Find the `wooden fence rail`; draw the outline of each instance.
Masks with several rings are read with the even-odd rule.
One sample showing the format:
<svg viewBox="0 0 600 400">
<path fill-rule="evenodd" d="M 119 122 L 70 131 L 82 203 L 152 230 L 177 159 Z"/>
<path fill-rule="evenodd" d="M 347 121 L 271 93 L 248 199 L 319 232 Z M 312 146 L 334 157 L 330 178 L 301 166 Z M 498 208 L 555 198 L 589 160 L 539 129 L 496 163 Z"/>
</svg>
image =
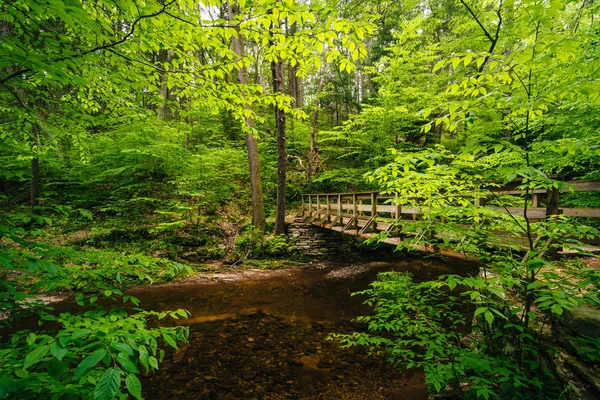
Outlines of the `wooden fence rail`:
<svg viewBox="0 0 600 400">
<path fill-rule="evenodd" d="M 395 199 L 398 195 L 392 194 L 383 194 L 379 192 L 360 192 L 354 193 L 303 194 L 299 215 L 315 224 L 334 230 L 350 234 L 368 237 L 371 233 L 386 232 L 394 228 L 397 220 L 416 220 L 422 212 L 421 207 L 408 207 L 398 205 Z M 534 220 L 544 219 L 551 215 L 561 214 L 569 216 L 580 217 L 600 218 L 600 208 L 560 208 L 560 193 L 571 191 L 582 192 L 587 191 L 600 192 L 600 180 L 588 181 L 573 181 L 567 182 L 567 188 L 562 190 L 554 189 L 548 190 L 544 189 L 531 192 L 531 198 L 527 213 L 528 217 Z M 497 195 L 522 195 L 525 191 L 509 187 L 503 187 L 491 190 Z M 497 210 L 511 213 L 515 215 L 523 216 L 523 208 L 509 207 L 489 207 Z M 482 199 L 474 199 L 476 204 L 483 205 Z"/>
</svg>

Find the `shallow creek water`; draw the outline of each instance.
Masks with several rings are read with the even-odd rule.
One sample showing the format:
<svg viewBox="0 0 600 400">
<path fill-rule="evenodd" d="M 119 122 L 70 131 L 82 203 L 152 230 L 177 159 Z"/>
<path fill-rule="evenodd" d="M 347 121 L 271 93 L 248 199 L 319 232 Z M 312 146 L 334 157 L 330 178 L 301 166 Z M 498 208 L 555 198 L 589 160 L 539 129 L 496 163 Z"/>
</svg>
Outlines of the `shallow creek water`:
<svg viewBox="0 0 600 400">
<path fill-rule="evenodd" d="M 420 260 L 392 260 L 383 262 L 364 262 L 351 264 L 323 265 L 267 271 L 246 271 L 199 277 L 179 284 L 136 289 L 129 292 L 141 300 L 143 308 L 158 310 L 185 308 L 193 314 L 190 318 L 177 320 L 176 324 L 190 325 L 190 343 L 167 353 L 160 370 L 154 375 L 142 378 L 146 399 L 428 399 L 422 372 L 414 370 L 402 375 L 380 357 L 371 355 L 361 348 L 341 349 L 335 341 L 326 340 L 330 332 L 349 333 L 366 328 L 354 319 L 369 312 L 369 308 L 362 304 L 364 298 L 349 296 L 353 292 L 366 288 L 379 272 L 392 270 L 412 272 L 416 280 L 426 280 L 440 274 L 468 272 L 465 266 Z"/>
</svg>

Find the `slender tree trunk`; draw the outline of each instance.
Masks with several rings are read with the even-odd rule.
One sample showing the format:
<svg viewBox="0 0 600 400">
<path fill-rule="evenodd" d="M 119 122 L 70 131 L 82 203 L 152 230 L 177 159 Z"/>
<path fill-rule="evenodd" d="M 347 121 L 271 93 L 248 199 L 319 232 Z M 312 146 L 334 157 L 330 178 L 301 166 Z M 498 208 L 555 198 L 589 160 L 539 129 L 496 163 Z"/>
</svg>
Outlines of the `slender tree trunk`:
<svg viewBox="0 0 600 400">
<path fill-rule="evenodd" d="M 289 95 L 295 99 L 293 106 L 295 108 L 300 108 L 303 106 L 303 102 L 301 86 L 301 81 L 297 74 L 298 67 L 288 64 L 287 70 L 288 74 L 288 91 Z M 287 36 L 294 36 L 298 30 L 298 25 L 295 21 L 287 31 Z M 287 26 L 287 19 L 286 21 L 286 28 Z"/>
<path fill-rule="evenodd" d="M 311 127 L 310 139 L 308 159 L 307 164 L 307 185 L 310 192 L 312 181 L 314 174 L 316 159 L 316 149 L 315 147 L 318 118 L 319 108 L 317 104 L 314 108 L 313 113 Z"/>
<path fill-rule="evenodd" d="M 297 76 L 297 67 L 294 67 L 289 64 L 288 69 L 289 95 L 295 99 L 293 106 L 295 108 L 301 108 L 303 105 L 303 94 L 301 82 L 301 78 Z"/>
<path fill-rule="evenodd" d="M 286 115 L 285 111 L 277 106 L 275 106 L 276 129 L 278 162 L 277 163 L 277 202 L 275 226 L 275 234 L 285 234 L 286 197 L 286 141 L 285 133 L 286 125 Z M 273 87 L 275 92 L 283 95 L 285 90 L 284 85 L 284 66 L 282 60 L 276 62 L 272 62 Z"/>
<path fill-rule="evenodd" d="M 316 136 L 318 125 L 318 118 L 320 106 L 320 99 L 317 98 L 316 102 L 314 106 L 312 118 L 311 127 L 309 150 L 307 166 L 307 185 L 310 191 L 312 183 L 313 178 L 316 173 L 317 167 L 317 158 L 318 156 L 316 146 Z M 319 79 L 317 91 L 317 95 L 320 93 L 323 87 L 323 80 L 324 82 L 322 71 Z"/>
<path fill-rule="evenodd" d="M 252 198 L 252 223 L 259 231 L 264 231 L 266 227 L 264 201 L 260 171 L 260 166 L 257 141 L 252 133 L 246 133 L 246 140 L 248 151 L 248 157 Z M 236 54 L 240 58 L 244 56 L 244 51 L 242 39 L 238 34 L 238 37 L 233 36 L 232 41 L 233 49 Z M 241 85 L 248 85 L 248 76 L 246 67 L 242 66 L 238 71 L 238 80 Z M 232 21 L 237 10 L 234 10 L 230 2 L 228 8 L 229 20 Z M 254 119 L 246 116 L 245 121 L 250 128 L 255 128 L 255 123 Z"/>
<path fill-rule="evenodd" d="M 166 103 L 168 99 L 169 95 L 169 90 L 167 85 L 168 77 L 167 73 L 163 73 L 161 80 L 162 82 L 160 90 L 160 96 L 162 100 L 158 108 L 158 119 L 164 121 L 166 118 Z M 172 61 L 174 54 L 174 50 L 167 50 L 165 57 L 165 62 L 169 62 Z"/>
</svg>

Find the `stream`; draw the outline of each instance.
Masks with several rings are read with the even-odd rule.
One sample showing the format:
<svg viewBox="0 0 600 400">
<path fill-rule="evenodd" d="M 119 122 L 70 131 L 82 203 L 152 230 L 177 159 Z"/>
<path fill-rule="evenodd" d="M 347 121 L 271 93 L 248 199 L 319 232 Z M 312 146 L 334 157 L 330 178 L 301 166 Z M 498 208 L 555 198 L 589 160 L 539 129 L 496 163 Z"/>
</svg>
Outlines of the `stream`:
<svg viewBox="0 0 600 400">
<path fill-rule="evenodd" d="M 315 264 L 302 268 L 286 268 L 272 271 L 252 270 L 203 276 L 175 284 L 135 289 L 128 292 L 140 299 L 144 308 L 160 311 L 184 308 L 193 313 L 190 318 L 173 321 L 190 327 L 190 343 L 168 352 L 159 371 L 154 375 L 142 378 L 145 398 L 154 399 L 398 399 L 408 400 L 428 399 L 422 371 L 411 371 L 401 374 L 380 356 L 370 355 L 362 348 L 343 349 L 335 342 L 326 339 L 330 333 L 349 333 L 366 329 L 354 319 L 370 312 L 360 296 L 351 297 L 350 293 L 367 288 L 379 272 L 392 270 L 411 272 L 416 280 L 427 280 L 441 274 L 470 272 L 468 267 L 457 262 L 446 263 L 416 259 L 406 260 L 368 261 L 349 264 Z"/>
</svg>

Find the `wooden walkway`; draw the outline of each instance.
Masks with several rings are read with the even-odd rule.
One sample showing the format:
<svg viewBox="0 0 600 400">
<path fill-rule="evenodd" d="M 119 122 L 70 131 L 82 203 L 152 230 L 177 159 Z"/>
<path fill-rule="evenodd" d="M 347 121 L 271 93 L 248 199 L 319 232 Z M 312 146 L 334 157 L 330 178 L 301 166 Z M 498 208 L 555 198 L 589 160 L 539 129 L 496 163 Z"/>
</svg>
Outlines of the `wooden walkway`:
<svg viewBox="0 0 600 400">
<path fill-rule="evenodd" d="M 384 242 L 395 245 L 400 242 L 401 233 L 396 230 L 398 221 L 407 222 L 416 221 L 422 213 L 421 207 L 407 207 L 398 205 L 396 201 L 397 195 L 377 192 L 350 193 L 308 194 L 303 195 L 298 217 L 305 221 L 321 227 L 364 238 L 368 238 L 377 233 L 387 232 Z M 600 218 L 600 208 L 560 208 L 560 192 L 567 192 L 571 190 L 579 192 L 600 192 L 600 180 L 589 181 L 575 181 L 565 182 L 572 188 L 561 190 L 537 190 L 533 191 L 527 214 L 532 221 L 538 221 L 552 215 L 560 214 L 575 217 Z M 523 195 L 523 191 L 510 186 L 492 189 L 496 195 Z M 514 215 L 523 216 L 523 208 L 515 208 L 489 207 L 498 211 L 509 212 Z M 420 246 L 414 246 L 419 249 L 427 251 L 434 251 L 456 256 L 456 253 Z M 594 242 L 586 249 L 592 251 L 600 251 L 600 242 Z M 511 237 L 510 242 L 522 242 L 523 238 Z"/>
</svg>

